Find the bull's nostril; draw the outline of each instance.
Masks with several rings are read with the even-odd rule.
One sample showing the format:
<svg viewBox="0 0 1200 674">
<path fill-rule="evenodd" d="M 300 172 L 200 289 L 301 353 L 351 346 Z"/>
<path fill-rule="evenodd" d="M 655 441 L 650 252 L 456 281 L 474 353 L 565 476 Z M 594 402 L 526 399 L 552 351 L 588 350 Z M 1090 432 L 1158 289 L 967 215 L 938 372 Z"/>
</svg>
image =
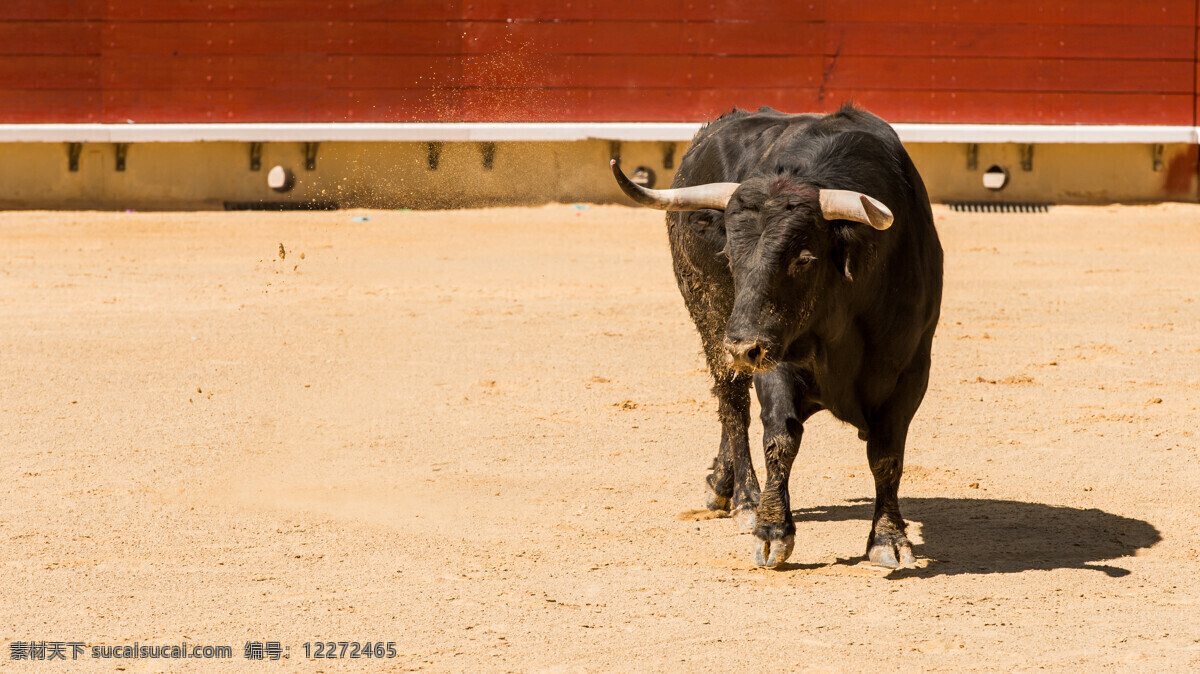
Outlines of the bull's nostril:
<svg viewBox="0 0 1200 674">
<path fill-rule="evenodd" d="M 762 355 L 762 350 L 760 346 L 755 345 L 746 352 L 747 359 L 752 364 L 758 364 Z"/>
</svg>

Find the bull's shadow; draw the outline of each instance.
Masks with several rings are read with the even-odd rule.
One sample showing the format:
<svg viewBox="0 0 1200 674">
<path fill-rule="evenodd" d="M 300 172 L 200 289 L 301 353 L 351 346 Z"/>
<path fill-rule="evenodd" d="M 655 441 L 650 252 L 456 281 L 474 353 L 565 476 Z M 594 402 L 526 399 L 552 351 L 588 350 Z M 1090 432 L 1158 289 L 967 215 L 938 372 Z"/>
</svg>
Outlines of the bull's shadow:
<svg viewBox="0 0 1200 674">
<path fill-rule="evenodd" d="M 1082 509 L 1006 500 L 963 498 L 901 498 L 901 510 L 909 523 L 920 523 L 922 544 L 914 546 L 915 555 L 928 561 L 922 568 L 900 569 L 890 573 L 889 578 L 924 577 L 944 575 L 1001 573 L 1068 568 L 1095 569 L 1114 577 L 1129 575 L 1129 570 L 1097 563 L 1135 554 L 1138 550 L 1151 547 L 1162 539 L 1159 531 L 1147 522 L 1092 509 Z M 863 499 L 847 505 L 796 509 L 792 512 L 797 528 L 797 539 L 803 537 L 804 522 L 863 520 L 864 537 L 873 514 L 873 500 Z M 860 562 L 860 558 L 838 560 L 848 564 Z"/>
</svg>

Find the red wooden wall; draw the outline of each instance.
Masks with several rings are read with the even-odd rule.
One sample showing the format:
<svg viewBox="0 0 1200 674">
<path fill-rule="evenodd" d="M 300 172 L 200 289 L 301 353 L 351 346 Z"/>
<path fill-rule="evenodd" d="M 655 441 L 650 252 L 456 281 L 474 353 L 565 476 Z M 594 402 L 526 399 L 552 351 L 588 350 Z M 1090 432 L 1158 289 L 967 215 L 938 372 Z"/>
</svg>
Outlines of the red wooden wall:
<svg viewBox="0 0 1200 674">
<path fill-rule="evenodd" d="M 737 106 L 753 109 L 766 104 L 786 111 L 822 111 L 851 99 L 894 122 L 1197 124 L 1197 0 L 789 0 L 762 3 L 745 0 L 105 0 L 0 0 L 0 122 L 700 121 Z"/>
</svg>

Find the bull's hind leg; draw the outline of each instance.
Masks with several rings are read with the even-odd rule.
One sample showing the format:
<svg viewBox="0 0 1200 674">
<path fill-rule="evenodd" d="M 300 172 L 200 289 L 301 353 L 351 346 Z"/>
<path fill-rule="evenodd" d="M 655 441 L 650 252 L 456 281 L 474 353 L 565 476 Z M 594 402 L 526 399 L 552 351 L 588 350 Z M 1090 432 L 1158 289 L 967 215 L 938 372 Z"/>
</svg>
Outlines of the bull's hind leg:
<svg viewBox="0 0 1200 674">
<path fill-rule="evenodd" d="M 706 481 L 709 492 L 706 507 L 715 510 L 730 510 L 742 530 L 749 530 L 754 528 L 754 512 L 759 500 L 759 484 L 751 461 L 748 438 L 749 412 L 750 408 L 749 391 L 750 377 L 733 377 L 718 380 L 713 392 L 718 401 L 718 412 L 722 427 L 721 442 L 712 470 Z"/>
<path fill-rule="evenodd" d="M 734 472 L 732 455 L 729 448 L 729 434 L 722 422 L 721 438 L 718 452 L 712 463 L 711 472 L 706 478 L 707 492 L 706 505 L 707 509 L 715 511 L 727 511 L 731 509 L 734 480 Z"/>
<path fill-rule="evenodd" d="M 868 461 L 873 474 L 876 488 L 876 501 L 872 525 L 867 544 L 867 557 L 874 564 L 890 568 L 912 565 L 915 561 L 912 545 L 906 535 L 906 524 L 899 509 L 898 490 L 903 468 L 906 439 L 910 422 L 924 395 L 928 383 L 929 362 L 927 358 L 901 375 L 890 401 L 875 415 L 871 423 L 867 445 Z"/>
<path fill-rule="evenodd" d="M 750 377 L 730 371 L 725 363 L 724 342 L 727 322 L 733 306 L 732 278 L 724 252 L 725 244 L 723 212 L 704 208 L 686 215 L 679 212 L 668 213 L 667 226 L 672 248 L 676 278 L 683 299 L 700 335 L 706 360 L 715 383 L 713 393 L 717 399 L 721 430 L 721 440 L 717 456 L 707 479 L 708 495 L 706 506 L 712 510 L 731 510 L 743 530 L 753 529 L 754 511 L 759 499 L 759 485 L 751 463 L 748 439 Z"/>
<path fill-rule="evenodd" d="M 867 543 L 867 558 L 874 564 L 890 568 L 910 565 L 916 561 L 911 544 L 906 535 L 906 524 L 900 512 L 898 500 L 898 489 L 902 473 L 905 438 L 907 427 L 906 423 L 900 427 L 877 431 L 873 428 L 867 444 L 868 458 L 876 486 L 876 500 L 872 526 Z"/>
</svg>

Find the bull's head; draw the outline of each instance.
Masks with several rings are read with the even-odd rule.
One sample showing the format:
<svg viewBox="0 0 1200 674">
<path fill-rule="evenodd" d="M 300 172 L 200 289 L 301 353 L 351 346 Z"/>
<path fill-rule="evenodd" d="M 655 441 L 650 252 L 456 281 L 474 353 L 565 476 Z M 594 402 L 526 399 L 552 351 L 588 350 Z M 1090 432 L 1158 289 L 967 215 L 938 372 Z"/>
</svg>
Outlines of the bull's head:
<svg viewBox="0 0 1200 674">
<path fill-rule="evenodd" d="M 747 373 L 770 370 L 785 356 L 790 345 L 809 329 L 832 286 L 852 281 L 851 261 L 864 243 L 862 224 L 881 231 L 891 226 L 894 216 L 884 204 L 860 192 L 817 188 L 785 176 L 752 178 L 742 183 L 717 183 L 665 190 L 651 190 L 635 185 L 621 172 L 614 159 L 612 171 L 624 193 L 642 205 L 667 211 L 724 210 L 726 250 L 733 279 L 735 301 L 727 326 L 725 344 L 727 365 L 736 370 Z"/>
</svg>

